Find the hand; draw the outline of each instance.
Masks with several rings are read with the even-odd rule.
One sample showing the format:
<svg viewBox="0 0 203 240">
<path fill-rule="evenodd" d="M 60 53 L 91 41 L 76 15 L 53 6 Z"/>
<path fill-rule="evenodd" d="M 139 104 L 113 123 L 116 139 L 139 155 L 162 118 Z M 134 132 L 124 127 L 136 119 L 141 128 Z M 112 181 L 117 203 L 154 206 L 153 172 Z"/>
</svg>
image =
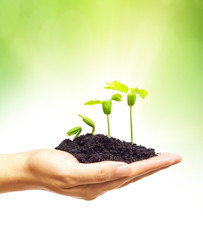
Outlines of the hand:
<svg viewBox="0 0 203 240">
<path fill-rule="evenodd" d="M 161 154 L 155 157 L 149 159 L 127 164 L 123 162 L 105 161 L 98 163 L 85 164 L 79 163 L 77 159 L 72 155 L 64 151 L 51 149 L 40 149 L 36 150 L 30 151 L 27 163 L 27 170 L 32 180 L 30 181 L 34 184 L 36 189 L 41 189 L 65 195 L 88 200 L 93 200 L 107 191 L 122 187 L 134 182 L 177 163 L 181 162 L 181 158 L 180 156 L 168 153 Z"/>
</svg>

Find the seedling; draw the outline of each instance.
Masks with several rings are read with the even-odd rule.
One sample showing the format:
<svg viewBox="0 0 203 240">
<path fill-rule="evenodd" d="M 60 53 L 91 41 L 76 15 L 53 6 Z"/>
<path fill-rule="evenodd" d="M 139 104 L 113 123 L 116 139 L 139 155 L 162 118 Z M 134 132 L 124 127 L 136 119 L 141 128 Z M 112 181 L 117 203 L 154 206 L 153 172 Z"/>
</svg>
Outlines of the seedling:
<svg viewBox="0 0 203 240">
<path fill-rule="evenodd" d="M 134 93 L 137 93 L 140 97 L 145 98 L 148 94 L 149 93 L 145 90 L 136 88 L 131 88 L 131 92 L 129 93 L 128 94 L 129 89 L 126 85 L 121 83 L 117 81 L 114 81 L 110 83 L 107 83 L 107 87 L 103 87 L 106 89 L 117 90 L 119 91 L 127 94 L 127 101 L 128 105 L 130 108 L 130 119 L 131 137 L 131 143 L 133 143 L 133 134 L 132 117 L 132 106 L 135 104 L 136 100 L 136 94 Z"/>
<path fill-rule="evenodd" d="M 73 128 L 67 132 L 67 136 L 70 136 L 75 135 L 74 139 L 78 137 L 82 131 L 82 128 L 80 127 L 75 127 Z M 85 123 L 91 127 L 92 127 L 92 134 L 94 135 L 95 130 L 95 126 L 94 122 L 90 119 L 86 117 L 83 117 L 79 114 L 78 114 L 83 120 Z"/>
<path fill-rule="evenodd" d="M 67 132 L 67 136 L 70 136 L 75 135 L 74 139 L 78 137 L 82 131 L 82 128 L 80 127 L 75 127 L 73 128 Z"/>
<path fill-rule="evenodd" d="M 79 114 L 78 114 L 83 120 L 85 123 L 91 127 L 92 127 L 92 134 L 94 135 L 95 130 L 95 126 L 94 122 L 90 119 L 86 117 L 83 117 Z"/>
<path fill-rule="evenodd" d="M 85 105 L 91 105 L 102 104 L 102 108 L 105 115 L 106 113 L 107 117 L 108 132 L 108 136 L 110 139 L 110 128 L 109 115 L 111 114 L 112 108 L 112 101 L 110 101 L 112 100 L 116 101 L 120 101 L 122 100 L 122 96 L 119 94 L 115 94 L 111 97 L 111 100 L 107 100 L 102 101 L 100 100 L 92 100 L 85 103 Z"/>
</svg>

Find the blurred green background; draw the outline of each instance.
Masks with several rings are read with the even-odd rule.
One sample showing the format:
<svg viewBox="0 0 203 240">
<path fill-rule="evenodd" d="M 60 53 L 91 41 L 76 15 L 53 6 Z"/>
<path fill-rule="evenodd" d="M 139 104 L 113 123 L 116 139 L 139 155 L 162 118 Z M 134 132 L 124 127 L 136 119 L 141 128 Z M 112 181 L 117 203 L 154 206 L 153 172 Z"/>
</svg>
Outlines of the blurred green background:
<svg viewBox="0 0 203 240">
<path fill-rule="evenodd" d="M 101 0 L 0 0 L 0 138 L 1 152 L 23 151 L 35 148 L 56 147 L 65 137 L 67 130 L 82 123 L 77 114 L 85 115 L 95 120 L 97 133 L 106 133 L 106 121 L 99 108 L 82 106 L 84 102 L 93 99 L 109 98 L 110 92 L 102 89 L 108 81 L 118 80 L 132 87 L 140 87 L 148 90 L 149 94 L 145 100 L 138 100 L 133 113 L 135 143 L 153 147 L 159 152 L 167 151 L 180 154 L 184 160 L 181 164 L 156 177 L 144 181 L 137 185 L 136 191 L 127 189 L 124 195 L 112 195 L 112 207 L 115 207 L 115 214 L 124 202 L 131 201 L 128 211 L 131 211 L 131 216 L 137 216 L 136 223 L 131 219 L 131 230 L 123 225 L 112 230 L 110 222 L 105 225 L 114 239 L 115 230 L 120 237 L 126 237 L 125 231 L 129 231 L 129 240 L 134 233 L 134 225 L 140 239 L 150 239 L 142 237 L 146 234 L 159 235 L 157 239 L 202 239 L 201 225 L 203 213 L 202 204 L 203 198 L 202 187 L 203 179 L 202 175 L 203 165 L 202 157 L 203 141 L 203 8 L 203 0 Z M 37 225 L 46 238 L 49 231 L 49 239 L 56 239 L 52 235 L 54 229 L 66 239 L 66 224 L 68 214 L 67 201 L 56 197 L 58 201 L 65 201 L 61 205 L 61 212 L 55 211 L 56 221 L 64 215 L 66 220 L 54 223 L 53 218 L 48 219 L 50 209 L 45 207 L 49 200 L 52 209 L 54 204 L 54 196 L 40 195 L 41 212 L 45 219 Z M 128 109 L 119 103 L 114 105 L 111 118 L 111 132 L 113 136 L 130 141 Z M 93 205 L 79 205 L 81 213 L 88 207 L 87 213 L 80 222 L 82 226 L 85 221 L 84 232 L 89 228 L 88 221 L 93 223 L 90 218 L 86 221 L 87 215 L 96 217 L 100 208 L 104 216 L 110 200 L 108 197 Z M 36 221 L 32 225 L 26 219 L 31 217 L 23 211 L 22 217 L 28 230 L 39 221 L 38 212 L 33 208 L 32 214 L 36 214 Z M 19 197 L 17 204 L 22 204 L 22 208 L 13 206 L 14 215 L 19 216 L 16 209 L 24 209 L 23 199 Z M 46 231 L 40 228 L 46 221 L 50 221 L 51 228 Z M 144 209 L 133 205 L 136 200 L 144 205 L 147 212 L 143 214 Z M 73 232 L 77 232 L 78 219 L 75 215 Z M 10 227 L 10 219 L 6 209 L 2 219 L 7 219 Z M 129 219 L 129 214 L 122 210 L 121 218 Z M 14 221 L 12 225 L 18 230 L 22 227 Z M 93 227 L 100 233 L 100 225 L 105 223 L 101 220 L 101 224 Z M 111 217 L 114 222 L 116 216 L 111 214 L 111 209 L 107 209 Z M 21 195 L 27 197 L 29 202 L 33 200 L 31 195 Z M 7 226 L 4 230 L 6 235 L 10 231 Z M 147 232 L 145 228 L 146 224 L 151 230 Z M 84 127 L 84 133 L 91 130 Z M 9 195 L 5 202 L 9 202 Z M 148 214 L 148 223 L 145 218 Z M 161 229 L 156 230 L 159 224 Z"/>
<path fill-rule="evenodd" d="M 125 83 L 133 87 L 137 86 L 148 89 L 150 94 L 146 104 L 141 105 L 139 113 L 146 119 L 146 125 L 163 124 L 165 130 L 169 133 L 174 130 L 174 142 L 179 138 L 177 145 L 194 147 L 195 154 L 195 148 L 203 144 L 203 109 L 202 105 L 203 99 L 203 19 L 202 15 L 203 5 L 202 0 L 159 0 L 151 1 L 147 0 L 139 1 L 105 0 L 101 1 L 89 0 L 71 0 L 67 1 L 61 0 L 32 0 L 28 1 L 22 0 L 0 0 L 0 121 L 6 121 L 7 113 L 17 111 L 24 102 L 28 102 L 33 96 L 37 96 L 34 101 L 37 109 L 38 101 L 45 99 L 67 102 L 67 109 L 69 108 L 68 95 L 77 102 L 78 96 L 82 98 L 102 87 L 107 82 L 117 80 Z M 67 97 L 63 91 L 63 98 L 61 92 L 66 89 Z M 53 91 L 57 88 L 57 92 L 53 96 Z"/>
</svg>

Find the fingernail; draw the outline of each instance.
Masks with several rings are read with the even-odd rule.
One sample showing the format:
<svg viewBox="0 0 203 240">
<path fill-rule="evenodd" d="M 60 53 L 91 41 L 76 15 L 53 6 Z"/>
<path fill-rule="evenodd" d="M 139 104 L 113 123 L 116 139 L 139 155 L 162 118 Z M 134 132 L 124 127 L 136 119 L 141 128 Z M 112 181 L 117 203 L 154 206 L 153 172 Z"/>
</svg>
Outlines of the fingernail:
<svg viewBox="0 0 203 240">
<path fill-rule="evenodd" d="M 127 165 L 124 165 L 117 167 L 116 172 L 117 176 L 120 177 L 130 176 L 131 172 L 132 169 L 126 164 Z"/>
</svg>

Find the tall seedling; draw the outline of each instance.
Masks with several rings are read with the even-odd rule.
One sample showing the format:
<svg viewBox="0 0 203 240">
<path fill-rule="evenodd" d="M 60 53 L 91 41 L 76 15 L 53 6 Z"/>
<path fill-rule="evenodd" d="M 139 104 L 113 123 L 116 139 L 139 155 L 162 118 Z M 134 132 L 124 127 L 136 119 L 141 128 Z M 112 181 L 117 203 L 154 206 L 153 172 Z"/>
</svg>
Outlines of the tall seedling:
<svg viewBox="0 0 203 240">
<path fill-rule="evenodd" d="M 119 94 L 115 94 L 111 97 L 111 100 L 105 100 L 104 101 L 98 100 L 92 100 L 85 103 L 85 105 L 91 105 L 102 104 L 102 108 L 105 115 L 106 114 L 107 116 L 107 120 L 108 132 L 108 136 L 110 139 L 110 128 L 109 115 L 111 114 L 112 108 L 112 101 L 110 101 L 112 100 L 116 101 L 120 101 L 122 100 L 122 96 Z"/>
<path fill-rule="evenodd" d="M 110 83 L 107 83 L 107 87 L 103 87 L 106 89 L 116 90 L 127 94 L 127 101 L 128 105 L 130 108 L 130 120 L 131 138 L 131 143 L 133 143 L 133 132 L 132 115 L 132 106 L 135 104 L 136 100 L 136 92 L 140 97 L 145 98 L 148 94 L 149 93 L 145 90 L 136 88 L 131 88 L 130 93 L 127 92 L 129 92 L 129 88 L 124 84 L 121 83 L 117 81 L 114 81 Z"/>
</svg>

